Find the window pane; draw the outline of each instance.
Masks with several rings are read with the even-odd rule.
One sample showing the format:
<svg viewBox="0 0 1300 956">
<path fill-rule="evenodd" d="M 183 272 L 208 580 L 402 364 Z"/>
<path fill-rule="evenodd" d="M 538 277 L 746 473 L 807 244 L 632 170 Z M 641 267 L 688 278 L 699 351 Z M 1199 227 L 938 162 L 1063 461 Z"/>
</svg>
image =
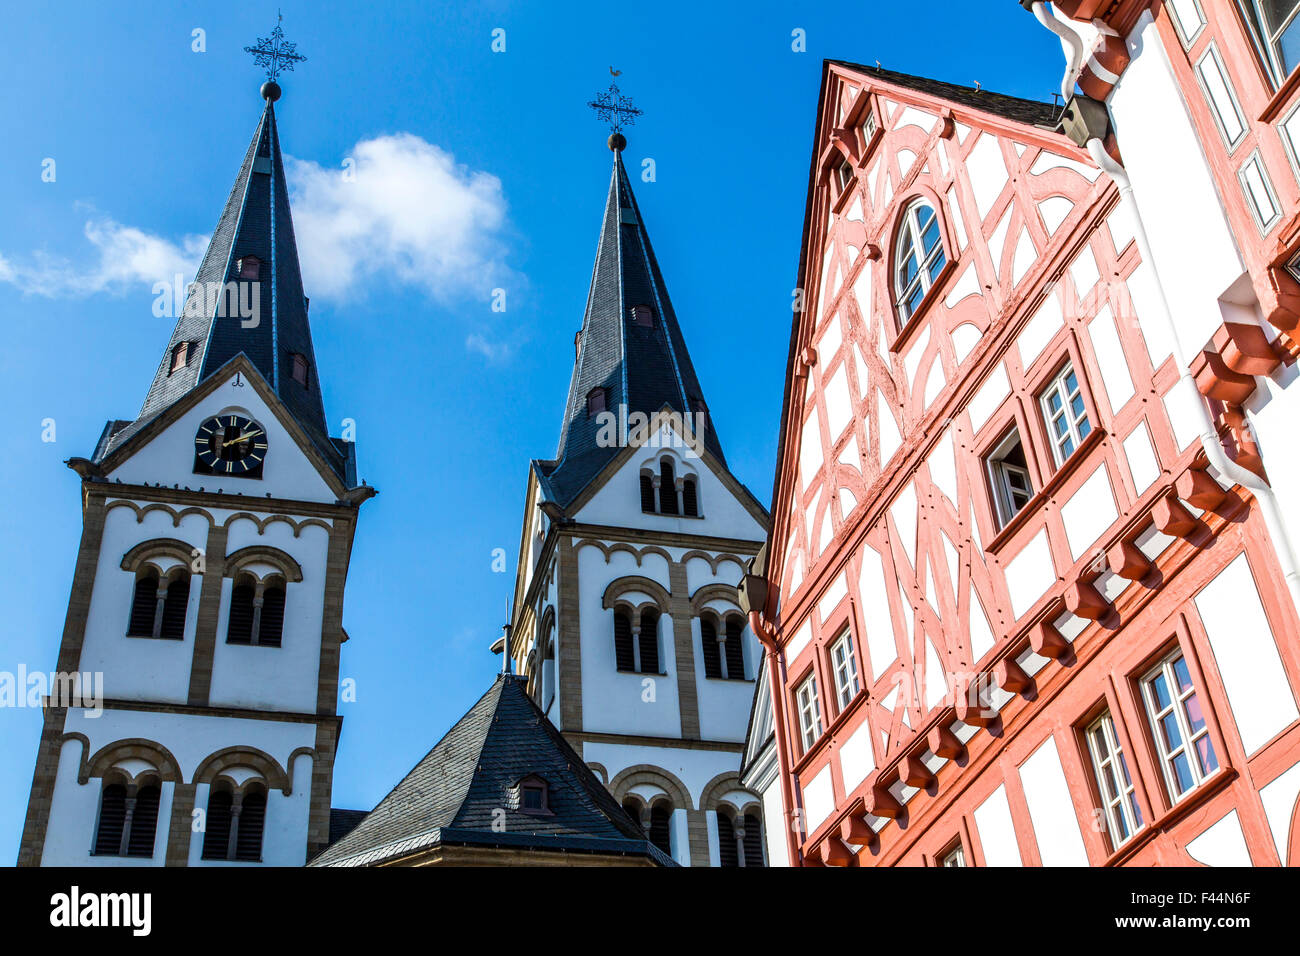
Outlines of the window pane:
<svg viewBox="0 0 1300 956">
<path fill-rule="evenodd" d="M 1187 665 L 1185 659 L 1181 656 L 1171 663 L 1180 695 L 1184 692 L 1192 688 L 1192 683 Z"/>
<path fill-rule="evenodd" d="M 1190 729 L 1193 734 L 1205 727 L 1205 722 L 1199 699 L 1194 693 L 1184 703 L 1184 705 Z"/>
<path fill-rule="evenodd" d="M 1164 673 L 1156 674 L 1149 683 L 1151 689 L 1156 703 L 1156 710 L 1163 710 L 1170 705 L 1170 699 Z"/>
<path fill-rule="evenodd" d="M 1193 782 L 1190 769 L 1187 762 L 1185 753 L 1180 753 L 1174 759 L 1172 763 L 1178 789 L 1178 794 L 1181 794 L 1192 788 Z"/>
<path fill-rule="evenodd" d="M 1079 434 L 1081 439 L 1087 436 L 1091 430 L 1091 425 L 1088 419 L 1085 418 L 1079 423 L 1078 428 Z"/>
<path fill-rule="evenodd" d="M 926 253 L 930 252 L 939 242 L 939 231 L 937 222 L 932 214 L 927 225 L 923 226 L 922 239 L 921 245 Z"/>
<path fill-rule="evenodd" d="M 929 278 L 932 283 L 943 269 L 946 264 L 946 259 L 941 249 L 935 253 L 935 257 L 930 266 L 928 272 Z"/>
<path fill-rule="evenodd" d="M 1160 723 L 1167 751 L 1172 751 L 1183 745 L 1182 737 L 1176 717 L 1172 711 L 1161 718 Z"/>
<path fill-rule="evenodd" d="M 1076 394 L 1071 400 L 1070 407 L 1075 419 L 1078 420 L 1085 416 L 1085 407 L 1081 395 Z"/>
</svg>

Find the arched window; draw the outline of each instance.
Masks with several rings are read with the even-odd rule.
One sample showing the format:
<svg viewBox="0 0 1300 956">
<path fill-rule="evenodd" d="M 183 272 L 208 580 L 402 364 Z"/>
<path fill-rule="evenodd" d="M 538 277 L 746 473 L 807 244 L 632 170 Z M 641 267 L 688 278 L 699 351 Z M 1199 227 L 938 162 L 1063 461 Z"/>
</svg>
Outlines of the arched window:
<svg viewBox="0 0 1300 956">
<path fill-rule="evenodd" d="M 712 617 L 701 617 L 700 623 L 702 642 L 702 651 L 706 678 L 718 679 L 722 677 L 722 650 L 719 646 L 717 627 Z"/>
<path fill-rule="evenodd" d="M 658 638 L 659 614 L 657 610 L 647 608 L 642 611 L 638 636 L 639 667 L 637 669 L 642 673 L 659 674 L 660 670 Z"/>
<path fill-rule="evenodd" d="M 183 639 L 190 588 L 190 575 L 184 571 L 174 571 L 165 589 L 160 589 L 158 573 L 154 568 L 146 568 L 137 575 L 127 632 L 126 636 Z"/>
<path fill-rule="evenodd" d="M 916 312 L 946 264 L 939 223 L 934 209 L 926 200 L 916 200 L 904 213 L 898 237 L 894 263 L 896 301 L 900 327 L 905 325 Z"/>
<path fill-rule="evenodd" d="M 685 516 L 699 517 L 698 499 L 696 478 L 692 477 L 684 477 L 682 488 L 682 511 Z"/>
<path fill-rule="evenodd" d="M 97 855 L 121 855 L 126 809 L 126 787 L 120 783 L 105 785 L 101 794 L 100 810 L 93 853 Z"/>
<path fill-rule="evenodd" d="M 671 835 L 670 822 L 672 810 L 671 805 L 662 801 L 655 804 L 650 810 L 650 826 L 648 835 L 650 842 L 664 853 L 671 856 Z"/>
<path fill-rule="evenodd" d="M 745 676 L 742 635 L 744 626 L 740 618 L 734 615 L 727 618 L 725 627 L 726 639 L 724 643 L 725 653 L 726 676 L 731 679 L 744 680 Z"/>
<path fill-rule="evenodd" d="M 656 511 L 655 494 L 652 475 L 643 471 L 640 476 L 640 491 L 642 512 L 653 513 Z"/>
<path fill-rule="evenodd" d="M 260 860 L 267 801 L 267 792 L 254 782 L 238 792 L 233 792 L 226 784 L 216 785 L 210 793 L 206 815 L 202 859 L 209 860 L 229 860 L 256 862 Z"/>
<path fill-rule="evenodd" d="M 127 839 L 127 856 L 148 858 L 153 856 L 160 799 L 160 788 L 155 783 L 139 788 L 136 793 L 135 804 L 132 810 Z"/>
<path fill-rule="evenodd" d="M 128 627 L 127 636 L 152 637 L 158 603 L 158 574 L 153 568 L 147 568 L 137 576 Z"/>
<path fill-rule="evenodd" d="M 745 829 L 743 843 L 745 858 L 745 868 L 765 866 L 763 847 L 762 826 L 760 817 L 755 811 L 746 812 L 744 817 Z"/>
<path fill-rule="evenodd" d="M 726 812 L 719 810 L 716 814 L 719 843 L 719 866 L 726 868 L 736 867 L 740 866 L 737 839 L 731 817 Z"/>
<path fill-rule="evenodd" d="M 630 612 L 618 607 L 614 612 L 614 638 L 617 669 L 621 671 L 635 671 L 635 655 Z"/>
<path fill-rule="evenodd" d="M 258 581 L 246 574 L 237 578 L 232 590 L 227 632 L 227 643 L 274 647 L 281 647 L 286 597 L 285 585 L 280 577 L 273 577 L 266 581 Z"/>
<path fill-rule="evenodd" d="M 666 515 L 675 515 L 679 514 L 673 463 L 667 457 L 660 461 L 660 511 Z"/>
<path fill-rule="evenodd" d="M 251 644 L 254 612 L 255 587 L 250 581 L 246 580 L 233 586 L 228 622 L 227 635 L 227 643 L 244 644 Z"/>
</svg>

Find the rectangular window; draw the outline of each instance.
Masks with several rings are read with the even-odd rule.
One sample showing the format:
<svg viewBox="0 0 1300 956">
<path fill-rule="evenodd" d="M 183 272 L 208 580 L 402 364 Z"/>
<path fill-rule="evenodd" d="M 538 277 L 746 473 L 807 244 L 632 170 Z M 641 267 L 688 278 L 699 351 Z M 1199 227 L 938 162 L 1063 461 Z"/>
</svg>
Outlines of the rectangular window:
<svg viewBox="0 0 1300 956">
<path fill-rule="evenodd" d="M 799 685 L 796 694 L 803 750 L 806 751 L 813 746 L 822 734 L 822 727 L 815 674 L 811 675 Z"/>
<path fill-rule="evenodd" d="M 1040 403 L 1056 465 L 1061 467 L 1091 430 L 1078 379 L 1072 364 L 1067 363 L 1040 396 Z"/>
<path fill-rule="evenodd" d="M 940 856 L 940 866 L 947 868 L 963 868 L 967 866 L 963 847 L 961 843 L 957 842 Z"/>
<path fill-rule="evenodd" d="M 1170 11 L 1177 31 L 1185 47 L 1190 48 L 1199 35 L 1205 24 L 1204 15 L 1199 0 L 1170 0 L 1166 8 Z"/>
<path fill-rule="evenodd" d="M 850 633 L 847 629 L 831 648 L 831 657 L 835 682 L 837 703 L 841 712 L 858 693 L 860 688 L 858 672 Z"/>
<path fill-rule="evenodd" d="M 1210 105 L 1218 128 L 1230 153 L 1241 142 L 1247 131 L 1246 124 L 1231 87 L 1229 79 L 1216 47 L 1212 43 L 1196 65 L 1196 71 L 1203 91 Z"/>
<path fill-rule="evenodd" d="M 1099 794 L 1102 802 L 1112 849 L 1116 850 L 1130 839 L 1132 835 L 1144 825 L 1142 815 L 1136 799 L 1136 791 L 1109 710 L 1086 728 L 1085 735 Z"/>
<path fill-rule="evenodd" d="M 845 189 L 852 183 L 854 175 L 854 170 L 850 161 L 846 160 L 837 168 L 839 186 L 841 191 Z"/>
<path fill-rule="evenodd" d="M 1256 50 L 1275 88 L 1280 87 L 1300 62 L 1300 0 L 1238 0 L 1238 5 L 1252 38 Z"/>
<path fill-rule="evenodd" d="M 869 144 L 875 134 L 877 127 L 874 111 L 869 110 L 866 115 L 862 125 L 863 136 L 865 143 Z"/>
<path fill-rule="evenodd" d="M 1300 179 L 1300 104 L 1292 109 L 1289 115 L 1279 126 L 1279 132 L 1287 150 L 1288 156 L 1296 176 Z"/>
<path fill-rule="evenodd" d="M 1251 156 L 1239 172 L 1239 179 L 1249 201 L 1252 213 L 1261 232 L 1266 234 L 1281 218 L 1281 211 L 1257 150 Z"/>
<path fill-rule="evenodd" d="M 1219 766 L 1201 703 L 1182 652 L 1178 650 L 1167 657 L 1141 680 L 1142 695 L 1171 799 L 1176 803 L 1195 788 Z"/>
<path fill-rule="evenodd" d="M 1030 501 L 1034 494 L 1022 443 L 1017 429 L 1013 427 L 986 458 L 986 465 L 993 494 L 996 516 L 999 527 L 1003 527 Z"/>
</svg>

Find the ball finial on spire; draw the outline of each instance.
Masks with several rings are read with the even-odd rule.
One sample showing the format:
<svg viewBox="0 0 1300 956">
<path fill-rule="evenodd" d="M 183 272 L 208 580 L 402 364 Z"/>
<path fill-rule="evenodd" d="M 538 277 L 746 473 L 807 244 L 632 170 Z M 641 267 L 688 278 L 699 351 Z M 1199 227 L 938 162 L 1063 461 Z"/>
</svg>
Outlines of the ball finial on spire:
<svg viewBox="0 0 1300 956">
<path fill-rule="evenodd" d="M 277 102 L 282 93 L 281 87 L 274 81 L 268 80 L 261 85 L 260 90 L 261 98 L 265 101 L 272 103 Z"/>
<path fill-rule="evenodd" d="M 621 152 L 626 148 L 627 142 L 626 137 L 620 132 L 614 132 L 608 137 L 607 144 L 610 150 L 616 152 Z"/>
</svg>

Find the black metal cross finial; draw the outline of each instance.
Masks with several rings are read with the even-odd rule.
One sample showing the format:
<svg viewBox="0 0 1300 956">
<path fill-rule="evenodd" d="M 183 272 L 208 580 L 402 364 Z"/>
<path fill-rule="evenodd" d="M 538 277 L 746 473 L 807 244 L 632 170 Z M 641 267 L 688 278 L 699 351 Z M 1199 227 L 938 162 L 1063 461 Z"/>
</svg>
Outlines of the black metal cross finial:
<svg viewBox="0 0 1300 956">
<path fill-rule="evenodd" d="M 296 52 L 296 43 L 286 41 L 279 21 L 269 38 L 259 38 L 256 46 L 244 46 L 244 51 L 253 55 L 255 63 L 266 70 L 268 81 L 274 82 L 281 69 L 293 71 L 295 63 L 305 61 L 306 57 Z"/>
<path fill-rule="evenodd" d="M 611 133 L 619 133 L 625 125 L 634 125 L 636 116 L 642 115 L 643 111 L 633 105 L 630 98 L 621 94 L 616 82 L 611 82 L 609 88 L 587 104 L 591 108 L 596 111 L 598 118 L 602 121 L 610 124 Z"/>
</svg>

